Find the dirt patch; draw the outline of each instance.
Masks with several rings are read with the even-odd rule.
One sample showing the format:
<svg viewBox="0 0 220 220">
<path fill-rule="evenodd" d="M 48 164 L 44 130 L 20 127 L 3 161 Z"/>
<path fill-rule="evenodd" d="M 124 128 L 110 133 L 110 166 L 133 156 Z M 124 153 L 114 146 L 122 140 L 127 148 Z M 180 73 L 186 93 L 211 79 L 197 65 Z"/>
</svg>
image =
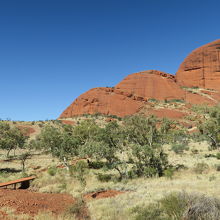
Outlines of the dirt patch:
<svg viewBox="0 0 220 220">
<path fill-rule="evenodd" d="M 170 109 L 167 109 L 163 108 L 165 109 L 150 110 L 148 113 L 148 115 L 155 115 L 160 118 L 165 118 L 178 119 L 182 118 L 187 115 L 186 113 Z"/>
<path fill-rule="evenodd" d="M 21 214 L 21 213 L 30 215 L 32 216 L 36 214 L 40 211 L 49 211 L 53 213 L 54 214 L 59 214 L 65 211 L 69 206 L 73 204 L 74 200 L 72 196 L 65 194 L 59 194 L 39 193 L 33 192 L 26 190 L 18 190 L 0 189 L 0 208 L 5 207 L 10 207 L 14 209 L 15 209 L 16 213 Z M 4 218 L 4 213 L 0 212 L 0 218 L 1 220 L 3 216 Z"/>
<path fill-rule="evenodd" d="M 125 193 L 125 192 L 114 190 L 108 190 L 104 191 L 101 191 L 89 193 L 84 196 L 84 198 L 89 200 L 90 199 L 99 199 L 113 197 L 117 196 L 117 195 Z"/>
<path fill-rule="evenodd" d="M 18 130 L 19 128 L 20 130 L 24 136 L 29 136 L 37 131 L 33 128 L 28 126 L 17 126 Z"/>
<path fill-rule="evenodd" d="M 60 121 L 64 124 L 71 125 L 75 125 L 75 122 L 74 121 L 66 120 L 62 120 Z"/>
</svg>

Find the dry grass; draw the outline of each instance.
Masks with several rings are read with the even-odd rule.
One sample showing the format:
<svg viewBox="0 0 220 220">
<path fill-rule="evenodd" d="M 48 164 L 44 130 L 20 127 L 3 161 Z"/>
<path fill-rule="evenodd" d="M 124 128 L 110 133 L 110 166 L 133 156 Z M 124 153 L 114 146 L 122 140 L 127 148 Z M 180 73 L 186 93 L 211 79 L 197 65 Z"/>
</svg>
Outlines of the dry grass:
<svg viewBox="0 0 220 220">
<path fill-rule="evenodd" d="M 130 215 L 130 209 L 137 205 L 147 205 L 162 198 L 166 193 L 174 191 L 178 192 L 180 191 L 204 193 L 208 196 L 216 196 L 220 195 L 220 188 L 216 187 L 220 180 L 220 172 L 216 171 L 215 166 L 216 164 L 220 164 L 220 161 L 213 157 L 205 158 L 205 154 L 216 154 L 218 151 L 209 151 L 207 143 L 203 142 L 204 143 L 190 143 L 190 149 L 182 155 L 179 155 L 170 150 L 170 146 L 164 146 L 169 155 L 169 161 L 173 164 L 184 164 L 188 169 L 179 171 L 175 173 L 173 179 L 168 179 L 165 177 L 148 179 L 140 178 L 116 183 L 112 182 L 107 182 L 103 183 L 98 181 L 94 173 L 98 171 L 92 170 L 86 178 L 87 183 L 85 187 L 82 187 L 79 181 L 70 176 L 66 170 L 59 168 L 56 174 L 52 176 L 46 171 L 39 172 L 39 170 L 34 170 L 34 167 L 39 166 L 43 169 L 52 166 L 58 165 L 59 161 L 53 158 L 49 155 L 36 155 L 27 161 L 27 174 L 37 174 L 38 178 L 32 183 L 32 188 L 40 192 L 52 192 L 68 193 L 76 197 L 83 193 L 86 193 L 103 189 L 112 189 L 128 191 L 113 198 L 109 198 L 93 200 L 88 200 L 88 208 L 92 219 L 97 220 L 115 220 L 132 219 Z M 201 174 L 195 173 L 194 168 L 196 164 L 202 162 L 208 164 L 209 168 L 205 173 Z M 12 162 L 5 162 L 0 163 L 0 169 L 8 167 L 13 168 L 17 168 L 20 166 L 19 161 L 14 161 Z M 10 176 L 1 178 L 2 182 L 6 180 L 16 179 L 21 174 L 17 173 Z M 41 213 L 34 219 L 52 219 L 54 218 L 44 213 Z M 191 151 L 196 149 L 198 151 L 198 155 Z M 61 217 L 56 219 L 69 219 Z"/>
</svg>

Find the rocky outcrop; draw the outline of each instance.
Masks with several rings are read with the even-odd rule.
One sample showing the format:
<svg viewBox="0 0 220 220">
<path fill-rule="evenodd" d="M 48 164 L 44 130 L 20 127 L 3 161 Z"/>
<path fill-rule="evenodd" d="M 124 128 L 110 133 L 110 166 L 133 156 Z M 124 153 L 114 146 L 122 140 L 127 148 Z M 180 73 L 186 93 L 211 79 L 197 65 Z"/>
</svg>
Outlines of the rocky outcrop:
<svg viewBox="0 0 220 220">
<path fill-rule="evenodd" d="M 145 71 L 129 75 L 123 80 L 118 84 L 117 84 L 115 88 L 121 91 L 122 91 L 145 98 L 146 100 L 149 99 L 153 98 L 159 100 L 163 100 L 168 99 L 166 100 L 175 99 L 184 99 L 185 92 L 177 85 L 175 80 L 175 76 L 173 75 L 158 71 L 154 70 L 148 70 L 150 71 Z"/>
<path fill-rule="evenodd" d="M 220 39 L 211 43 L 205 45 L 193 51 L 184 61 L 180 66 L 176 76 L 155 70 L 149 70 L 129 75 L 113 88 L 96 88 L 92 89 L 78 97 L 61 115 L 60 118 L 68 118 L 79 115 L 100 113 L 107 115 L 116 115 L 122 117 L 134 114 L 144 109 L 145 106 L 149 104 L 150 99 L 165 101 L 170 101 L 174 100 L 192 104 L 203 104 L 216 105 L 220 100 Z M 181 112 L 177 112 L 166 110 L 154 110 L 156 111 L 147 112 L 147 114 L 154 114 L 160 117 L 167 117 L 180 118 L 185 116 Z M 191 88 L 199 87 L 196 91 Z M 190 87 L 191 89 L 185 87 Z"/>
<path fill-rule="evenodd" d="M 61 114 L 60 118 L 68 118 L 79 115 L 88 114 L 92 114 L 99 113 L 107 115 L 116 115 L 122 117 L 127 115 L 131 115 L 139 111 L 142 106 L 144 101 L 142 97 L 138 97 L 134 96 L 128 93 L 123 93 L 123 91 L 116 90 L 112 88 L 94 88 L 85 93 L 80 96 Z"/>
<path fill-rule="evenodd" d="M 190 54 L 188 55 L 180 66 L 176 74 L 177 83 L 182 86 L 191 87 L 198 87 L 217 90 L 220 90 L 220 39 L 215 41 L 207 44 L 195 50 Z"/>
</svg>

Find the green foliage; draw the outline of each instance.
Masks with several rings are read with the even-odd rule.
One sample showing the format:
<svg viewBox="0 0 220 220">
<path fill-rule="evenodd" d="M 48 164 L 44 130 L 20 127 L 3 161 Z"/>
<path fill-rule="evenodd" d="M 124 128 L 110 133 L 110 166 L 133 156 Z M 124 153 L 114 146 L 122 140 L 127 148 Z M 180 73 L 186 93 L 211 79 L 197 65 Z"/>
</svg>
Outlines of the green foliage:
<svg viewBox="0 0 220 220">
<path fill-rule="evenodd" d="M 175 171 L 174 168 L 167 168 L 164 172 L 164 176 L 169 179 L 172 179 Z"/>
<path fill-rule="evenodd" d="M 171 103 L 175 102 L 180 103 L 184 103 L 186 101 L 182 99 L 172 99 L 170 100 L 166 100 L 166 103 Z"/>
<path fill-rule="evenodd" d="M 70 174 L 78 180 L 80 181 L 80 182 L 84 187 L 86 184 L 86 174 L 87 176 L 89 172 L 88 165 L 85 161 L 78 161 L 75 165 L 70 167 Z"/>
<path fill-rule="evenodd" d="M 88 158 L 88 167 L 83 167 L 84 165 L 77 165 L 77 168 L 70 167 L 70 171 L 73 173 L 80 173 L 77 177 L 84 185 L 83 171 L 89 168 L 96 169 L 114 170 L 118 172 L 118 180 L 122 180 L 124 178 L 147 177 L 160 176 L 164 175 L 164 171 L 169 167 L 167 156 L 164 152 L 162 147 L 164 143 L 187 142 L 187 137 L 185 131 L 182 130 L 177 132 L 173 127 L 173 122 L 166 119 L 160 120 L 155 117 L 131 116 L 124 119 L 120 124 L 116 121 L 112 121 L 100 127 L 96 124 L 95 120 L 89 119 L 85 120 L 74 126 L 67 125 L 45 126 L 36 140 L 29 143 L 30 148 L 37 148 L 49 153 L 63 161 L 67 168 L 68 166 L 69 168 L 68 161 L 74 157 Z M 100 176 L 99 179 L 105 179 L 105 177 Z"/>
<path fill-rule="evenodd" d="M 27 137 L 24 136 L 18 128 L 14 127 L 10 127 L 10 125 L 9 124 L 4 122 L 0 122 L 0 149 L 7 150 L 7 157 L 9 157 L 9 154 L 11 150 L 19 148 L 21 149 L 24 148 Z"/>
<path fill-rule="evenodd" d="M 158 176 L 162 176 L 168 164 L 167 155 L 163 151 L 161 145 L 166 142 L 164 135 L 167 135 L 170 129 L 170 125 L 168 123 L 164 123 L 160 128 L 161 129 L 157 128 L 157 119 L 154 117 L 149 117 L 149 118 L 137 116 L 132 116 L 125 121 L 126 133 L 126 137 L 129 143 L 131 150 L 131 160 L 133 163 L 132 171 L 138 176 L 150 177 L 158 175 Z"/>
<path fill-rule="evenodd" d="M 208 114 L 209 118 L 205 122 L 198 125 L 200 133 L 205 136 L 210 143 L 211 149 L 216 149 L 220 147 L 220 106 L 216 106 L 208 109 Z"/>
<path fill-rule="evenodd" d="M 139 206 L 132 208 L 131 212 L 134 216 L 135 220 L 155 219 L 156 220 L 214 220 L 220 220 L 220 203 L 219 199 L 203 196 L 205 195 L 193 194 L 189 194 L 185 192 L 178 193 L 174 192 L 165 196 L 160 200 L 156 203 L 150 204 L 147 206 Z"/>
<path fill-rule="evenodd" d="M 187 207 L 188 203 L 188 199 L 186 194 L 184 193 L 171 193 L 163 197 L 159 202 L 161 205 L 161 207 L 169 218 L 169 219 L 180 220 L 183 216 L 183 214 Z"/>
<path fill-rule="evenodd" d="M 65 162 L 67 160 L 72 157 L 76 155 L 78 155 L 78 146 L 80 142 L 80 140 L 76 138 L 76 137 L 72 135 L 72 129 L 68 126 L 63 126 L 62 128 L 58 128 L 51 126 L 45 126 L 45 127 L 37 138 L 36 141 L 31 143 L 32 146 L 42 150 L 47 153 L 51 153 L 54 156 Z"/>
<path fill-rule="evenodd" d="M 220 153 L 218 152 L 215 156 L 219 161 L 220 159 Z"/>
<path fill-rule="evenodd" d="M 53 166 L 51 167 L 49 167 L 47 171 L 49 175 L 54 176 L 56 175 L 57 171 L 57 167 Z"/>
<path fill-rule="evenodd" d="M 28 152 L 24 152 L 26 153 L 22 153 L 21 156 L 20 154 L 18 158 L 21 160 L 22 168 L 22 172 L 25 172 L 25 164 L 26 160 L 32 155 Z"/>
<path fill-rule="evenodd" d="M 158 102 L 158 100 L 154 98 L 151 98 L 147 100 L 150 102 Z"/>
<path fill-rule="evenodd" d="M 184 151 L 187 150 L 185 151 L 189 150 L 189 148 L 186 144 L 176 143 L 177 144 L 173 144 L 171 148 L 176 154 L 183 154 Z"/>
<path fill-rule="evenodd" d="M 108 182 L 112 180 L 112 175 L 111 174 L 107 174 L 97 173 L 96 176 L 97 174 L 97 179 L 101 182 Z"/>
<path fill-rule="evenodd" d="M 220 169 L 220 164 L 216 164 L 218 165 L 215 165 L 216 171 L 218 171 L 219 173 Z"/>
<path fill-rule="evenodd" d="M 101 168 L 105 167 L 105 165 L 106 163 L 102 161 L 89 161 L 89 168 L 96 169 L 101 169 Z"/>
<path fill-rule="evenodd" d="M 131 212 L 134 216 L 134 220 L 168 220 L 168 218 L 161 216 L 163 215 L 163 211 L 160 207 L 159 204 L 151 204 L 145 207 L 137 206 L 132 209 Z"/>
<path fill-rule="evenodd" d="M 67 209 L 66 214 L 71 215 L 72 215 L 76 218 L 79 219 L 90 219 L 87 212 L 86 211 L 86 203 L 81 195 L 80 197 L 78 197 L 74 203 Z"/>
</svg>

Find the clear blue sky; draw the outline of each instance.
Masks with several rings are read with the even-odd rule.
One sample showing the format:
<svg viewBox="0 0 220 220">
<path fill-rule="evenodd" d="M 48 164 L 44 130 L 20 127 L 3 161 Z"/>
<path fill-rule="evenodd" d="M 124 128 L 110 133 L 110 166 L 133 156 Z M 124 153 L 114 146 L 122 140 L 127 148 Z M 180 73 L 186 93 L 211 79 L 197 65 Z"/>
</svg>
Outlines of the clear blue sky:
<svg viewBox="0 0 220 220">
<path fill-rule="evenodd" d="M 93 87 L 108 86 L 113 86 L 129 74 L 143 70 L 156 69 L 175 74 L 179 65 L 192 50 L 206 43 L 220 38 L 220 30 L 219 26 L 220 16 L 220 0 L 214 0 L 0 0 L 0 7 L 0 118 L 4 119 L 9 118 L 13 120 L 35 120 L 56 119 L 67 106 L 78 96 Z"/>
</svg>

